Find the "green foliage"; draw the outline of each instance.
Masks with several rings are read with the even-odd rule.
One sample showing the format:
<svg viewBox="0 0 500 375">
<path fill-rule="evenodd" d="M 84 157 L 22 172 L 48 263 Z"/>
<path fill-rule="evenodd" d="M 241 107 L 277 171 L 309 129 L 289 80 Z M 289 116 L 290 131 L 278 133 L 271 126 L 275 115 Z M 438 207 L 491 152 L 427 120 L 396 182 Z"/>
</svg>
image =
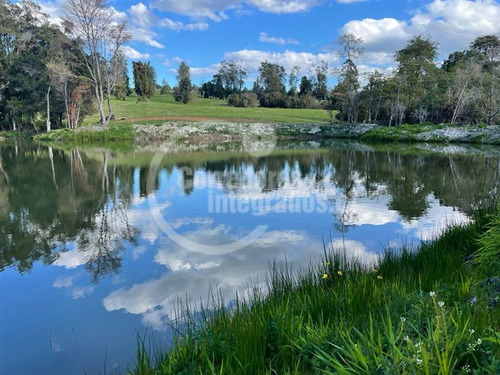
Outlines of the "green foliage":
<svg viewBox="0 0 500 375">
<path fill-rule="evenodd" d="M 161 95 L 165 95 L 171 92 L 172 89 L 171 88 L 169 84 L 163 78 L 160 93 Z"/>
<path fill-rule="evenodd" d="M 257 107 L 259 102 L 256 94 L 248 92 L 245 92 L 241 94 L 231 94 L 228 98 L 228 103 L 230 106 L 237 107 L 248 108 Z"/>
<path fill-rule="evenodd" d="M 130 80 L 128 76 L 126 63 L 124 59 L 123 61 L 124 65 L 121 70 L 120 70 L 115 89 L 114 90 L 114 95 L 117 100 L 123 100 L 132 93 L 130 86 Z"/>
<path fill-rule="evenodd" d="M 6 1 L 0 1 L 0 128 L 13 130 L 24 129 L 36 130 L 37 126 L 36 119 L 41 115 L 46 116 L 46 107 L 45 100 L 47 91 L 50 84 L 47 63 L 51 57 L 53 45 L 62 40 L 67 42 L 68 40 L 61 31 L 47 23 L 47 18 L 42 14 L 39 6 L 30 2 L 11 3 Z M 58 104 L 53 106 L 55 119 L 62 114 L 62 100 L 56 97 Z"/>
<path fill-rule="evenodd" d="M 328 96 L 328 91 L 327 80 L 329 67 L 327 62 L 323 61 L 320 65 L 314 65 L 312 71 L 312 78 L 311 80 L 313 84 L 313 93 L 316 99 L 321 100 L 326 100 Z"/>
<path fill-rule="evenodd" d="M 240 62 L 233 60 L 227 61 L 222 61 L 220 65 L 219 71 L 214 78 L 216 82 L 220 79 L 222 83 L 224 92 L 223 97 L 228 98 L 232 94 L 238 94 L 242 91 L 245 79 L 247 78 L 247 71 L 242 66 Z"/>
<path fill-rule="evenodd" d="M 78 129 L 64 129 L 56 130 L 38 135 L 34 137 L 34 140 L 39 141 L 60 142 L 58 141 L 67 142 L 90 142 L 97 141 L 95 142 L 112 141 L 133 141 L 133 135 L 132 126 L 129 124 L 112 124 L 108 127 L 94 128 L 83 127 Z"/>
<path fill-rule="evenodd" d="M 33 135 L 33 133 L 28 131 L 24 131 L 22 132 L 6 130 L 7 131 L 0 131 L 0 138 L 7 138 L 5 139 L 14 138 L 24 138 L 28 139 L 32 137 Z"/>
<path fill-rule="evenodd" d="M 311 82 L 308 77 L 304 76 L 301 79 L 299 91 L 299 96 L 308 95 L 312 94 L 313 87 Z"/>
<path fill-rule="evenodd" d="M 183 61 L 180 65 L 177 71 L 177 80 L 178 84 L 176 88 L 174 88 L 174 97 L 176 101 L 186 104 L 192 99 L 191 96 L 192 85 L 190 75 L 190 69 L 188 65 Z"/>
<path fill-rule="evenodd" d="M 285 85 L 286 77 L 285 67 L 265 61 L 261 63 L 259 70 L 259 75 L 256 86 L 253 91 L 258 95 L 261 106 L 270 108 L 281 107 L 281 108 L 286 107 L 286 89 Z"/>
<path fill-rule="evenodd" d="M 144 63 L 142 62 L 133 62 L 133 71 L 135 91 L 137 95 L 139 100 L 148 100 L 152 98 L 155 94 L 156 82 L 156 74 L 154 69 L 149 62 Z"/>
<path fill-rule="evenodd" d="M 299 275 L 288 266 L 273 266 L 265 294 L 257 286 L 249 299 L 238 299 L 228 311 L 222 298 L 214 297 L 214 307 L 196 316 L 186 310 L 185 321 L 176 328 L 180 333 L 171 349 L 162 352 L 153 344 L 149 351 L 144 340 L 140 340 L 135 370 L 130 374 L 257 374 L 370 374 L 374 373 L 401 374 L 448 374 L 466 372 L 496 374 L 500 368 L 500 317 L 498 307 L 490 304 L 493 289 L 485 288 L 480 271 L 464 264 L 464 259 L 477 249 L 477 242 L 490 222 L 488 217 L 479 216 L 475 223 L 446 231 L 439 239 L 416 250 L 390 251 L 375 264 L 367 265 L 355 260 L 347 261 L 343 252 L 329 251 L 324 261 Z"/>
<path fill-rule="evenodd" d="M 474 253 L 473 258 L 473 264 L 477 264 L 484 268 L 493 268 L 499 271 L 500 267 L 500 215 L 498 212 L 492 215 L 491 222 L 489 225 L 488 230 L 479 240 L 480 247 L 477 252 Z"/>
</svg>

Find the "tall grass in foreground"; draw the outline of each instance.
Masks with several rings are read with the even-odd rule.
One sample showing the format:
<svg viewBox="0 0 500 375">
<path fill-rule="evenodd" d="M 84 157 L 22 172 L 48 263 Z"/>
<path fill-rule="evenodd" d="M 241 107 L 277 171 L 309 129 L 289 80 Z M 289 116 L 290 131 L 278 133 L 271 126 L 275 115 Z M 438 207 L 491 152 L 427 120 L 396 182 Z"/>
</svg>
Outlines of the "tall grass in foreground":
<svg viewBox="0 0 500 375">
<path fill-rule="evenodd" d="M 132 374 L 389 374 L 500 374 L 500 313 L 498 302 L 500 283 L 498 263 L 470 265 L 471 256 L 484 246 L 485 231 L 498 224 L 499 213 L 492 215 L 481 214 L 473 224 L 449 229 L 437 240 L 414 251 L 388 252 L 378 263 L 368 267 L 357 261 L 346 261 L 343 256 L 333 252 L 327 253 L 323 262 L 298 276 L 288 267 L 272 268 L 269 280 L 269 291 L 265 296 L 256 289 L 249 300 L 238 300 L 232 309 L 225 308 L 222 300 L 201 322 L 188 312 L 183 334 L 176 337 L 173 347 L 167 352 L 147 345 L 146 340 L 139 340 L 137 362 Z"/>
</svg>

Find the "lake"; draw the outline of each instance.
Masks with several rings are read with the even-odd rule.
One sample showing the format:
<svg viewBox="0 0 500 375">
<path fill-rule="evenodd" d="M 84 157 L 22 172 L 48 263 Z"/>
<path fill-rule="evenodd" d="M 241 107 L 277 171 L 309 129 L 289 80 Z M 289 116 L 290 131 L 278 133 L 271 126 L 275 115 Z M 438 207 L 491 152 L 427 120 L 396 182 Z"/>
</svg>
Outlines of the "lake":
<svg viewBox="0 0 500 375">
<path fill-rule="evenodd" d="M 262 286 L 271 263 L 285 261 L 298 270 L 320 260 L 325 245 L 370 264 L 389 247 L 418 244 L 433 238 L 449 225 L 467 222 L 475 211 L 497 199 L 500 185 L 500 151 L 499 147 L 446 146 L 393 144 L 376 146 L 347 141 L 296 141 L 268 142 L 264 140 L 254 143 L 226 143 L 212 144 L 166 143 L 138 145 L 88 145 L 84 146 L 46 145 L 17 141 L 0 141 L 0 374 L 74 374 L 119 373 L 134 361 L 137 334 L 152 334 L 166 348 L 172 336 L 172 323 L 179 320 L 179 304 L 190 303 L 194 310 L 206 303 L 212 293 L 221 293 L 229 306 L 238 292 L 242 296 L 248 288 Z"/>
</svg>

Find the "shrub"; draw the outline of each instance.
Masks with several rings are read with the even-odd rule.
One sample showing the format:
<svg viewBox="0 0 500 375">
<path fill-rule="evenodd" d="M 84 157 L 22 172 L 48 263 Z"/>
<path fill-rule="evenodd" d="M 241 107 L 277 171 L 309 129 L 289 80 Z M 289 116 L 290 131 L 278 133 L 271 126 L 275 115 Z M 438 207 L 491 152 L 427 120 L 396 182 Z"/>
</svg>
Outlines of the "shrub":
<svg viewBox="0 0 500 375">
<path fill-rule="evenodd" d="M 321 108 L 321 104 L 316 98 L 309 94 L 300 97 L 301 103 L 301 108 L 315 109 L 319 109 Z"/>
<path fill-rule="evenodd" d="M 242 107 L 242 103 L 241 96 L 237 94 L 232 94 L 227 98 L 229 106 L 238 107 Z"/>
<path fill-rule="evenodd" d="M 258 103 L 258 98 L 256 94 L 254 93 L 244 93 L 240 94 L 231 94 L 228 98 L 228 103 L 230 106 L 237 107 L 242 107 L 246 108 L 251 107 L 257 107 Z"/>
<path fill-rule="evenodd" d="M 262 107 L 277 108 L 282 108 L 286 107 L 286 95 L 280 92 L 272 92 L 264 94 L 260 97 L 260 104 Z"/>
</svg>

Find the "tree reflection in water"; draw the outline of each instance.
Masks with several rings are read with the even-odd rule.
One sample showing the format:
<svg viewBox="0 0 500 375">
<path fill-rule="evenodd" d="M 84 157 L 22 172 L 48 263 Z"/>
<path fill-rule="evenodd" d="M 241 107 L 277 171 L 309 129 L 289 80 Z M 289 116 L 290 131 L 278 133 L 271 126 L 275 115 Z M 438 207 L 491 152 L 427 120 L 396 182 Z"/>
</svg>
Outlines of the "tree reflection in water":
<svg viewBox="0 0 500 375">
<path fill-rule="evenodd" d="M 335 212 L 334 229 L 343 234 L 361 219 L 353 204 L 361 198 L 374 199 L 387 196 L 387 209 L 397 212 L 406 221 L 418 219 L 429 211 L 429 196 L 435 197 L 444 206 L 453 207 L 469 215 L 479 208 L 497 198 L 500 184 L 500 161 L 497 148 L 490 153 L 479 152 L 471 156 L 459 153 L 443 154 L 393 151 L 389 148 L 378 150 L 371 147 L 349 142 L 323 142 L 325 143 L 282 144 L 269 156 L 253 157 L 234 149 L 229 152 L 205 150 L 184 152 L 179 148 L 163 159 L 160 171 L 179 171 L 184 195 L 192 195 L 196 187 L 195 171 L 213 179 L 223 190 L 225 194 L 253 199 L 271 196 L 309 196 L 312 192 L 329 196 L 332 205 L 337 205 Z M 30 271 L 35 263 L 52 264 L 63 252 L 77 251 L 83 254 L 86 268 L 94 282 L 98 282 L 103 276 L 119 272 L 124 255 L 125 244 L 136 244 L 140 228 L 135 227 L 130 218 L 135 199 L 143 199 L 160 188 L 159 174 L 155 175 L 153 185 L 147 183 L 155 150 L 137 148 L 132 151 L 111 151 L 105 148 L 60 149 L 19 142 L 9 143 L 0 143 L 0 271 L 14 265 L 21 273 Z"/>
<path fill-rule="evenodd" d="M 17 142 L 14 147 L 2 146 L 0 150 L 6 177 L 11 174 L 13 178 L 3 178 L 0 184 L 0 195 L 2 199 L 2 208 L 0 212 L 0 270 L 15 265 L 20 273 L 29 272 L 37 260 L 49 265 L 58 259 L 61 253 L 73 248 L 82 253 L 87 261 L 85 267 L 90 273 L 93 281 L 97 282 L 103 276 L 120 270 L 122 259 L 123 241 L 135 243 L 138 229 L 130 225 L 128 216 L 133 196 L 133 167 L 116 169 L 114 165 L 108 165 L 110 156 L 106 151 L 102 160 L 87 157 L 76 149 L 67 151 L 41 147 Z"/>
</svg>

